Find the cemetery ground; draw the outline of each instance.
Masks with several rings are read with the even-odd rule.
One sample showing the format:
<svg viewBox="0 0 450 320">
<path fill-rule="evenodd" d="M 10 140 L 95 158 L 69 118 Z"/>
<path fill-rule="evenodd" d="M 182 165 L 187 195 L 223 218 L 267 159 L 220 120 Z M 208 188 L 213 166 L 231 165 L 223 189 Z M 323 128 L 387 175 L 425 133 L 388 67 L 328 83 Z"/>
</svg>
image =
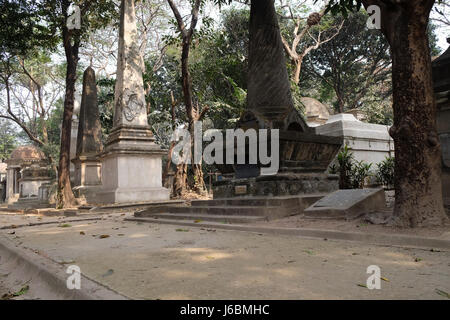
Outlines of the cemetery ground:
<svg viewBox="0 0 450 320">
<path fill-rule="evenodd" d="M 131 221 L 134 212 L 126 211 L 102 214 L 87 213 L 71 217 L 30 215 L 2 212 L 0 216 L 0 240 L 11 248 L 17 248 L 57 266 L 64 272 L 70 264 L 80 267 L 82 274 L 103 287 L 107 287 L 130 299 L 448 299 L 450 290 L 450 251 L 448 244 L 440 247 L 396 245 L 381 245 L 365 241 L 346 241 L 320 237 L 310 238 L 271 232 L 226 230 L 221 228 L 193 227 Z M 63 299 L 61 292 L 43 284 L 37 273 L 26 270 L 4 257 L 4 251 L 0 251 L 0 295 L 5 299 Z M 448 226 L 430 229 L 392 229 L 368 224 L 361 220 L 346 222 L 334 220 L 322 221 L 313 220 L 303 221 L 296 216 L 266 223 L 264 227 L 283 226 L 284 219 L 291 219 L 291 227 L 305 227 L 318 230 L 360 231 L 371 234 L 384 233 L 385 237 L 401 234 L 450 241 L 450 234 Z M 367 269 L 371 264 L 381 267 L 381 290 L 370 290 L 366 287 Z M 261 223 L 248 226 L 257 228 Z M 292 219 L 297 219 L 297 224 L 292 224 Z"/>
</svg>

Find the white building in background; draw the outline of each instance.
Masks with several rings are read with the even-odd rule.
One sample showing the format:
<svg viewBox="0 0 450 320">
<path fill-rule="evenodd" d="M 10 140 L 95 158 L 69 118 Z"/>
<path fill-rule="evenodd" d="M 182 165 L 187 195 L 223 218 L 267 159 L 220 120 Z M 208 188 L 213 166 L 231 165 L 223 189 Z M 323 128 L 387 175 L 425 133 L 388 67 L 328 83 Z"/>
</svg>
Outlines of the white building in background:
<svg viewBox="0 0 450 320">
<path fill-rule="evenodd" d="M 389 126 L 362 122 L 358 120 L 351 114 L 343 114 L 332 115 L 329 120 L 324 124 L 315 128 L 316 133 L 322 135 L 344 137 L 344 144 L 347 144 L 354 156 L 355 160 L 374 164 L 371 166 L 375 168 L 377 163 L 383 161 L 387 157 L 394 156 L 394 142 L 389 133 Z"/>
<path fill-rule="evenodd" d="M 368 163 L 372 163 L 372 168 L 375 169 L 376 165 L 390 156 L 394 156 L 394 142 L 389 133 L 389 126 L 362 122 L 355 117 L 354 112 L 331 115 L 327 107 L 315 99 L 306 97 L 301 100 L 305 107 L 305 112 L 307 120 L 307 124 L 315 129 L 316 134 L 330 136 L 343 137 L 345 143 L 353 154 L 356 161 L 364 161 Z"/>
</svg>

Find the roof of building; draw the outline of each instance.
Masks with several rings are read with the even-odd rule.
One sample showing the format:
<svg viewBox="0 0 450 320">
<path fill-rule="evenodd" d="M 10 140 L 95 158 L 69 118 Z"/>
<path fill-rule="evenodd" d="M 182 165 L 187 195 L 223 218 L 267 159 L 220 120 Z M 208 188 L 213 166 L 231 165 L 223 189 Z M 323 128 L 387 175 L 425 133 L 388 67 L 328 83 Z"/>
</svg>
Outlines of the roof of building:
<svg viewBox="0 0 450 320">
<path fill-rule="evenodd" d="M 22 146 L 17 148 L 12 152 L 10 157 L 9 160 L 13 160 L 32 161 L 37 161 L 46 160 L 45 154 L 37 147 L 32 145 L 25 145 L 27 146 Z"/>
</svg>

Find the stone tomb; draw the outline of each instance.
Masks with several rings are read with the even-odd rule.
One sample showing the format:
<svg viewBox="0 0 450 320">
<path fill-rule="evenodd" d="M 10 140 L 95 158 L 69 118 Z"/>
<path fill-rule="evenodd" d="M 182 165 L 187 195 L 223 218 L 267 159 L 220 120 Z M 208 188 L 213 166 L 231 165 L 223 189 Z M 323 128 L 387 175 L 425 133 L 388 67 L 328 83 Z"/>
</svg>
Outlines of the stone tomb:
<svg viewBox="0 0 450 320">
<path fill-rule="evenodd" d="M 293 102 L 289 78 L 286 66 L 283 46 L 273 1 L 269 0 L 251 2 L 248 86 L 247 107 L 237 126 L 245 131 L 249 129 L 276 129 L 280 131 L 279 149 L 280 171 L 274 175 L 261 175 L 261 164 L 220 165 L 216 167 L 224 174 L 225 179 L 214 184 L 214 199 L 236 197 L 301 195 L 317 193 L 330 192 L 338 189 L 338 176 L 326 174 L 328 166 L 341 148 L 343 141 L 341 137 L 316 136 L 313 129 L 309 128 L 305 121 L 295 107 Z M 235 141 L 226 141 L 227 145 Z M 270 146 L 269 140 L 266 145 Z"/>
<path fill-rule="evenodd" d="M 32 145 L 18 147 L 12 153 L 10 158 L 6 161 L 7 165 L 7 192 L 6 199 L 9 205 L 15 204 L 19 205 L 25 202 L 30 206 L 38 206 L 42 205 L 39 199 L 39 189 L 42 185 L 51 183 L 51 179 L 49 176 L 48 161 L 42 151 L 38 148 Z"/>
</svg>

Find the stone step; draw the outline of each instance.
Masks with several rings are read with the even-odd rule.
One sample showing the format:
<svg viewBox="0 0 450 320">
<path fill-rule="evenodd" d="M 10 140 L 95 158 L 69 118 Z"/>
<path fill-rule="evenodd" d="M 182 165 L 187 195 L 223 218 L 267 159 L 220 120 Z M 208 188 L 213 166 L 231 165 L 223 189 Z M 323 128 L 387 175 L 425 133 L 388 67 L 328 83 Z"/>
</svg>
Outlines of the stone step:
<svg viewBox="0 0 450 320">
<path fill-rule="evenodd" d="M 197 200 L 191 201 L 192 207 L 222 206 L 246 206 L 250 207 L 259 206 L 268 206 L 275 207 L 279 206 L 286 207 L 292 207 L 299 206 L 303 202 L 308 206 L 319 200 L 325 196 L 323 193 L 319 195 L 312 195 L 280 197 L 262 197 L 240 198 L 231 198 L 208 200 Z"/>
<path fill-rule="evenodd" d="M 193 214 L 185 213 L 187 214 L 177 213 L 162 213 L 160 214 L 154 214 L 147 217 L 154 219 L 177 220 L 189 220 L 195 223 L 199 223 L 204 221 L 222 223 L 251 223 L 261 221 L 265 221 L 266 219 L 265 217 L 255 216 L 227 215 Z"/>
<path fill-rule="evenodd" d="M 233 216 L 257 216 L 264 217 L 268 215 L 273 211 L 280 210 L 280 207 L 255 206 L 251 207 L 243 206 L 198 206 L 194 207 L 184 206 L 168 206 L 164 207 L 154 207 L 135 212 L 135 217 L 147 217 L 152 216 L 155 214 L 168 213 L 172 213 L 203 215 L 210 215 Z"/>
</svg>

